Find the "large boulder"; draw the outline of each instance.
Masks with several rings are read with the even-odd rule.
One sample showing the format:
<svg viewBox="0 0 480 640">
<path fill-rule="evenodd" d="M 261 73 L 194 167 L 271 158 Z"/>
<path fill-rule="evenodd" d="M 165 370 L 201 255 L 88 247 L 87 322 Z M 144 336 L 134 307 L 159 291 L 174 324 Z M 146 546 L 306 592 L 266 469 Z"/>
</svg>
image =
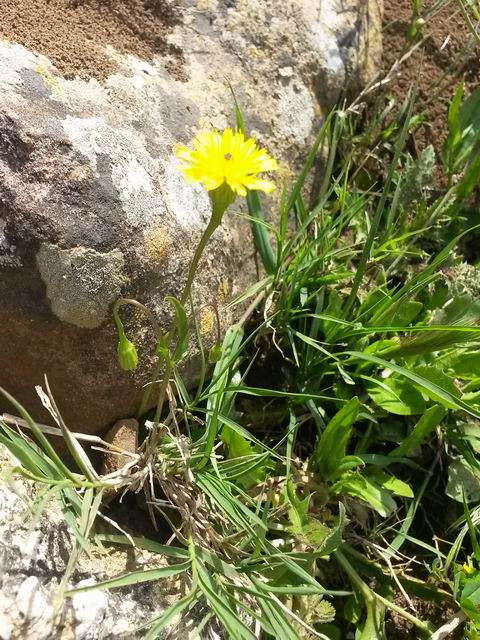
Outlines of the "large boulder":
<svg viewBox="0 0 480 640">
<path fill-rule="evenodd" d="M 151 307 L 165 327 L 171 314 L 165 295 L 180 295 L 192 253 L 211 212 L 208 197 L 200 187 L 186 185 L 177 169 L 172 147 L 176 141 L 186 142 L 202 124 L 222 128 L 232 123 L 232 99 L 225 79 L 230 81 L 247 117 L 248 127 L 281 163 L 280 177 L 285 177 L 305 155 L 323 115 L 345 90 L 356 91 L 372 77 L 380 56 L 380 4 L 361 0 L 264 0 L 186 0 L 182 2 L 125 0 L 80 2 L 24 0 L 11 4 L 2 15 L 0 57 L 0 383 L 39 418 L 45 418 L 34 389 L 46 375 L 66 422 L 74 430 L 97 433 L 115 420 L 135 413 L 150 366 L 147 356 L 153 338 L 144 317 L 137 313 L 127 314 L 127 334 L 138 344 L 143 364 L 135 373 L 122 372 L 116 361 L 116 334 L 110 307 L 120 295 L 136 298 Z M 230 212 L 210 243 L 195 284 L 194 297 L 206 346 L 216 333 L 211 305 L 218 305 L 223 325 L 230 321 L 224 304 L 255 278 L 254 253 L 247 224 Z M 194 379 L 196 368 L 193 356 L 184 367 L 187 381 Z"/>
</svg>

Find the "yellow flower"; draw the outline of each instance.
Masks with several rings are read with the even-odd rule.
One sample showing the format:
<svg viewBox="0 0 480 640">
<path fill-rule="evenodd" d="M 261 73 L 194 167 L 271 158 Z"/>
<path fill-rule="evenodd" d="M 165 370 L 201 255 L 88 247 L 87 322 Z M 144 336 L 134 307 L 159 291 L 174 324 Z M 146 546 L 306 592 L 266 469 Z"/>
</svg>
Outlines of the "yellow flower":
<svg viewBox="0 0 480 640">
<path fill-rule="evenodd" d="M 277 162 L 263 149 L 259 148 L 253 138 L 245 139 L 243 132 L 228 128 L 221 133 L 215 130 L 211 131 L 203 130 L 199 132 L 192 142 L 194 150 L 180 144 L 176 148 L 176 154 L 182 161 L 181 169 L 189 182 L 200 182 L 209 191 L 213 191 L 225 184 L 237 195 L 246 196 L 248 190 L 260 190 L 270 194 L 275 188 L 274 182 L 258 178 L 257 174 L 277 169 Z"/>
</svg>

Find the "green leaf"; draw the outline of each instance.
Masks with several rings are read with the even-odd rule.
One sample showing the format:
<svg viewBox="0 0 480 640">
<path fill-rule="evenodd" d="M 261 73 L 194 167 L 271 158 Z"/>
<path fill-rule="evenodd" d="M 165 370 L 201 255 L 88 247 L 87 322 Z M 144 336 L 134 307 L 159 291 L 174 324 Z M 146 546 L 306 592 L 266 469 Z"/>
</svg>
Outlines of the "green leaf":
<svg viewBox="0 0 480 640">
<path fill-rule="evenodd" d="M 440 387 L 412 371 L 393 363 L 373 355 L 355 351 L 348 351 L 344 354 L 350 356 L 354 359 L 358 359 L 372 362 L 398 373 L 414 383 L 430 398 L 436 400 L 437 398 L 441 399 L 443 404 L 447 403 L 451 403 L 454 408 L 459 410 L 462 409 L 469 414 L 480 419 L 480 412 L 460 399 L 457 398 L 446 390 Z"/>
<path fill-rule="evenodd" d="M 276 262 L 273 250 L 270 241 L 262 210 L 261 202 L 257 191 L 253 191 L 249 190 L 247 194 L 247 203 L 250 215 L 252 219 L 251 224 L 252 234 L 254 238 L 255 245 L 260 255 L 264 267 L 267 274 L 274 274 L 276 270 Z"/>
<path fill-rule="evenodd" d="M 457 188 L 457 194 L 459 199 L 464 198 L 471 194 L 480 179 L 480 156 L 476 155 L 468 164 L 460 183 Z"/>
<path fill-rule="evenodd" d="M 54 466 L 60 478 L 67 478 L 73 482 L 77 481 L 79 477 L 72 473 L 62 460 L 51 443 L 31 416 L 15 398 L 0 386 L 0 394 L 12 405 L 13 405 L 20 415 L 28 424 L 40 447 Z"/>
<path fill-rule="evenodd" d="M 393 327 L 404 327 L 409 325 L 418 315 L 423 308 L 423 304 L 420 302 L 411 300 L 400 304 L 394 310 L 391 316 L 387 313 L 384 319 L 386 321 Z"/>
<path fill-rule="evenodd" d="M 408 455 L 417 447 L 424 442 L 425 438 L 441 423 L 446 414 L 446 409 L 438 405 L 434 405 L 426 410 L 424 414 L 419 420 L 409 435 L 402 440 L 401 444 L 389 453 L 389 457 L 400 457 Z"/>
<path fill-rule="evenodd" d="M 316 553 L 324 555 L 329 555 L 339 547 L 342 541 L 343 532 L 347 523 L 345 509 L 344 505 L 340 501 L 339 506 L 339 513 L 336 525 L 331 529 L 329 529 L 326 536 L 321 541 L 318 548 L 316 549 Z"/>
<path fill-rule="evenodd" d="M 480 301 L 473 300 L 469 295 L 461 295 L 452 299 L 441 309 L 436 311 L 429 326 L 434 327 L 448 327 L 449 330 L 441 330 L 427 331 L 413 337 L 404 338 L 397 344 L 383 354 L 392 357 L 403 357 L 412 355 L 429 354 L 436 351 L 444 350 L 451 347 L 480 337 L 480 331 L 478 326 L 480 322 Z"/>
<path fill-rule="evenodd" d="M 480 562 L 480 546 L 478 541 L 477 534 L 472 518 L 470 511 L 468 507 L 464 495 L 464 502 L 463 500 L 465 518 L 467 525 L 474 555 L 477 562 Z"/>
<path fill-rule="evenodd" d="M 391 377 L 385 379 L 372 381 L 367 384 L 367 392 L 373 402 L 386 411 L 398 415 L 413 415 L 423 413 L 426 407 L 425 402 L 421 394 L 409 381 L 399 377 Z"/>
<path fill-rule="evenodd" d="M 307 515 L 310 498 L 310 495 L 305 496 L 305 498 L 301 500 L 297 498 L 296 492 L 296 488 L 293 482 L 289 480 L 286 485 L 286 498 L 290 506 L 288 513 L 291 526 L 291 531 L 296 535 L 301 535 L 303 532 L 303 528 L 307 521 Z"/>
<path fill-rule="evenodd" d="M 394 494 L 402 497 L 413 498 L 414 494 L 410 486 L 405 482 L 377 468 L 373 468 L 368 470 L 366 474 L 369 478 L 373 480 L 381 486 Z"/>
<path fill-rule="evenodd" d="M 278 639 L 287 640 L 301 640 L 290 621 L 286 616 L 283 610 L 277 603 L 267 596 L 262 596 L 257 598 L 257 602 L 260 607 L 263 614 L 259 620 L 265 630 Z"/>
<path fill-rule="evenodd" d="M 480 477 L 464 458 L 457 458 L 450 463 L 448 471 L 448 480 L 445 492 L 449 497 L 459 502 L 463 502 L 464 498 L 468 503 L 480 501 Z"/>
<path fill-rule="evenodd" d="M 469 162 L 474 159 L 480 135 L 480 119 L 478 113 L 480 109 L 480 90 L 476 90 L 460 105 L 463 92 L 463 84 L 460 84 L 450 106 L 448 117 L 449 127 L 449 133 L 442 150 L 442 156 L 447 169 L 450 174 L 460 173 Z"/>
<path fill-rule="evenodd" d="M 360 407 L 360 403 L 357 397 L 354 397 L 343 407 L 337 413 L 330 421 L 317 444 L 312 457 L 314 463 L 323 477 L 327 479 L 333 479 L 339 476 L 338 469 L 342 461 L 345 456 L 346 446 L 351 435 L 353 425 L 358 415 Z"/>
<path fill-rule="evenodd" d="M 197 470 L 203 468 L 208 462 L 212 453 L 219 426 L 219 415 L 224 412 L 228 415 L 236 389 L 235 387 L 232 391 L 226 390 L 236 371 L 238 354 L 243 338 L 243 329 L 237 325 L 233 325 L 226 330 L 222 346 L 222 354 L 214 369 L 211 387 L 207 402 L 206 437 L 206 442 L 202 457 L 195 465 Z"/>
<path fill-rule="evenodd" d="M 158 568 L 135 571 L 92 585 L 72 589 L 66 592 L 66 596 L 71 596 L 77 593 L 83 593 L 89 591 L 101 590 L 120 587 L 147 582 L 173 576 L 178 575 L 187 571 L 191 568 L 191 562 L 187 561 L 169 566 Z"/>
<path fill-rule="evenodd" d="M 175 311 L 175 320 L 177 331 L 177 340 L 172 357 L 174 362 L 179 362 L 186 354 L 188 350 L 188 343 L 190 331 L 188 318 L 184 307 L 179 300 L 172 296 L 166 296 L 166 300 L 171 303 Z"/>
<path fill-rule="evenodd" d="M 461 397 L 461 393 L 451 378 L 443 372 L 440 368 L 430 365 L 420 365 L 411 370 L 420 376 L 424 379 L 428 380 L 438 387 L 442 389 L 452 396 L 459 398 Z M 448 408 L 456 409 L 456 405 L 447 401 L 441 397 L 436 398 L 431 396 L 436 394 L 429 393 L 428 395 L 432 399 L 437 399 L 442 404 L 443 404 Z"/>
<path fill-rule="evenodd" d="M 463 95 L 464 87 L 463 81 L 460 81 L 457 87 L 453 98 L 449 105 L 447 121 L 448 121 L 449 133 L 442 147 L 442 157 L 445 167 L 449 172 L 453 172 L 454 166 L 453 166 L 455 157 L 459 144 L 461 141 L 461 126 L 459 118 L 459 112 Z"/>
<path fill-rule="evenodd" d="M 348 472 L 341 477 L 331 488 L 332 492 L 339 494 L 344 493 L 357 497 L 367 503 L 381 515 L 386 517 L 395 509 L 396 505 L 389 491 L 377 485 L 358 473 L 354 472 Z"/>
<path fill-rule="evenodd" d="M 267 273 L 272 275 L 276 270 L 276 262 L 269 238 L 262 210 L 260 199 L 257 191 L 251 191 L 249 190 L 247 194 L 247 203 L 251 220 L 251 227 L 255 245 L 260 255 L 262 262 Z M 246 135 L 245 122 L 233 89 L 230 83 L 228 83 L 232 94 L 235 106 L 235 113 L 237 129 Z"/>
<path fill-rule="evenodd" d="M 353 624 L 358 623 L 361 618 L 363 607 L 362 603 L 356 593 L 354 593 L 346 600 L 343 609 L 344 618 Z"/>
<path fill-rule="evenodd" d="M 140 628 L 149 627 L 148 633 L 144 636 L 144 640 L 157 640 L 161 631 L 192 605 L 198 595 L 194 589 L 192 591 L 172 605 L 158 617 L 150 621 L 145 625 Z"/>
<path fill-rule="evenodd" d="M 329 555 L 341 545 L 343 532 L 346 522 L 345 509 L 342 503 L 339 503 L 339 514 L 337 523 L 334 528 L 330 528 L 325 525 L 316 518 L 307 513 L 309 504 L 310 496 L 300 501 L 292 493 L 293 485 L 287 492 L 290 500 L 289 519 L 291 523 L 290 530 L 305 544 L 312 548 L 316 555 L 320 556 Z"/>
<path fill-rule="evenodd" d="M 480 624 L 480 575 L 477 575 L 467 580 L 461 594 L 460 601 L 460 605 L 462 608 L 476 624 Z"/>
<path fill-rule="evenodd" d="M 333 624 L 328 623 L 324 624 L 320 624 L 316 626 L 317 630 L 325 636 L 329 640 L 342 640 L 342 633 L 340 628 Z"/>
<path fill-rule="evenodd" d="M 236 95 L 230 82 L 227 80 L 228 85 L 233 97 L 235 108 L 235 112 L 236 126 L 239 131 L 245 134 L 246 129 L 245 128 L 245 122 L 239 105 L 237 100 Z"/>
<path fill-rule="evenodd" d="M 337 472 L 338 477 L 344 473 L 350 470 L 360 466 L 364 466 L 364 461 L 361 457 L 353 455 L 348 455 L 343 457 L 338 467 Z"/>
<path fill-rule="evenodd" d="M 472 449 L 476 454 L 480 454 L 480 430 L 478 424 L 474 423 L 462 423 L 458 422 L 457 426 L 460 433 L 460 437 L 463 441 L 467 442 Z"/>
<path fill-rule="evenodd" d="M 469 375 L 480 376 L 480 351 L 476 351 L 472 353 L 461 352 L 449 361 L 449 368 L 451 368 L 459 375 Z"/>
<path fill-rule="evenodd" d="M 399 197 L 399 203 L 404 209 L 408 209 L 413 202 L 421 197 L 424 189 L 432 183 L 433 170 L 435 166 L 435 152 L 433 146 L 429 145 L 422 151 L 416 161 L 411 163 L 404 176 L 401 186 L 401 191 Z"/>
<path fill-rule="evenodd" d="M 255 640 L 255 636 L 251 630 L 245 625 L 239 617 L 237 610 L 226 590 L 219 579 L 208 571 L 201 562 L 197 561 L 195 564 L 198 581 L 198 586 L 207 600 L 209 605 L 214 612 L 225 627 L 230 637 L 236 640 Z"/>
<path fill-rule="evenodd" d="M 222 511 L 227 518 L 241 531 L 250 533 L 253 537 L 258 538 L 257 531 L 266 530 L 266 525 L 255 513 L 233 495 L 232 491 L 233 486 L 229 483 L 208 472 L 200 472 L 195 475 L 195 482 L 200 488 Z"/>
<path fill-rule="evenodd" d="M 50 459 L 37 445 L 21 436 L 5 423 L 0 421 L 0 443 L 4 445 L 23 466 L 23 467 L 36 476 L 41 476 L 58 480 L 63 478 L 58 469 Z"/>
<path fill-rule="evenodd" d="M 102 542 L 132 546 L 132 540 L 136 548 L 145 550 L 162 555 L 186 559 L 190 556 L 187 550 L 182 548 L 169 545 L 164 545 L 146 538 L 137 537 L 129 538 L 123 535 L 117 534 L 96 534 L 95 538 Z"/>
<path fill-rule="evenodd" d="M 221 439 L 227 446 L 228 460 L 232 460 L 238 458 L 244 458 L 243 462 L 248 465 L 249 459 L 251 463 L 255 463 L 261 454 L 261 449 L 237 431 L 226 425 L 222 428 L 221 435 Z M 268 455 L 262 457 L 263 462 L 259 464 L 253 464 L 254 468 L 245 473 L 241 473 L 234 479 L 247 489 L 257 484 L 265 479 L 266 471 L 269 456 Z"/>
</svg>

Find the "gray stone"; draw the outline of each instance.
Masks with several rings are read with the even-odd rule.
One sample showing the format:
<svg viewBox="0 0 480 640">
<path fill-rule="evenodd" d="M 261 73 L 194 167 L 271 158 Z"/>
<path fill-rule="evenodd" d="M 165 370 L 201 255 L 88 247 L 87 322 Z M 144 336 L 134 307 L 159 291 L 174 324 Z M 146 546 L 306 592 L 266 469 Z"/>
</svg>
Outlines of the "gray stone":
<svg viewBox="0 0 480 640">
<path fill-rule="evenodd" d="M 47 603 L 41 592 L 40 582 L 36 576 L 28 576 L 20 586 L 16 595 L 15 601 L 18 612 L 24 618 L 34 620 L 41 618 L 44 614 L 47 607 Z"/>
<path fill-rule="evenodd" d="M 60 320 L 80 327 L 93 329 L 101 325 L 106 318 L 110 307 L 120 296 L 122 286 L 126 284 L 126 279 L 123 275 L 124 260 L 121 252 L 117 249 L 104 253 L 82 247 L 77 247 L 70 249 L 61 249 L 56 245 L 42 244 L 36 256 L 39 273 L 46 287 L 46 294 L 51 304 L 52 311 Z"/>
<path fill-rule="evenodd" d="M 105 618 L 109 603 L 109 597 L 104 591 L 90 591 L 83 593 L 77 593 L 72 597 L 71 602 L 75 617 L 75 636 L 76 640 L 97 640 Z M 94 585 L 95 581 L 92 577 L 78 582 L 76 588 Z"/>
<path fill-rule="evenodd" d="M 174 578 L 137 585 L 118 590 L 81 592 L 65 598 L 59 597 L 61 582 L 75 543 L 74 533 L 67 526 L 55 498 L 47 502 L 41 516 L 34 519 L 28 509 L 38 497 L 37 488 L 26 480 L 16 478 L 8 484 L 0 477 L 0 640 L 129 640 L 141 637 L 135 633 L 137 627 L 159 615 L 182 595 L 180 583 Z M 91 543 L 87 553 L 80 554 L 66 588 L 88 586 L 131 570 L 166 566 L 165 557 L 123 546 L 101 550 Z M 4 473 L 16 463 L 4 448 L 0 446 L 0 465 Z"/>
<path fill-rule="evenodd" d="M 223 128 L 232 123 L 232 99 L 226 81 L 227 75 L 246 114 L 248 127 L 280 162 L 279 182 L 291 175 L 304 158 L 325 113 L 344 91 L 356 91 L 372 78 L 380 57 L 381 4 L 364 0 L 238 0 L 234 3 L 223 0 L 182 0 L 179 15 L 167 37 L 169 46 L 181 52 L 182 74 L 173 73 L 167 60 L 160 56 L 147 61 L 106 48 L 104 54 L 117 68 L 104 80 L 63 77 L 46 57 L 13 42 L 0 42 L 0 351 L 2 355 L 0 382 L 40 420 L 48 420 L 33 388 L 47 376 L 63 417 L 71 430 L 96 433 L 117 420 L 134 414 L 152 366 L 153 335 L 139 312 L 125 313 L 126 332 L 138 347 L 141 365 L 135 373 L 122 371 L 117 363 L 115 329 L 110 307 L 119 295 L 135 298 L 151 307 L 163 327 L 168 327 L 172 312 L 164 297 L 169 294 L 180 296 L 192 254 L 210 214 L 209 198 L 202 188 L 186 184 L 177 168 L 172 146 L 178 141 L 187 142 L 201 125 Z M 237 201 L 210 243 L 194 285 L 196 312 L 211 315 L 211 305 L 218 306 L 223 328 L 233 319 L 225 304 L 254 280 L 256 273 L 248 223 L 234 215 L 243 205 Z M 193 343 L 183 371 L 188 385 L 198 374 Z M 215 338 L 215 323 L 205 321 L 203 339 L 207 350 Z"/>
</svg>

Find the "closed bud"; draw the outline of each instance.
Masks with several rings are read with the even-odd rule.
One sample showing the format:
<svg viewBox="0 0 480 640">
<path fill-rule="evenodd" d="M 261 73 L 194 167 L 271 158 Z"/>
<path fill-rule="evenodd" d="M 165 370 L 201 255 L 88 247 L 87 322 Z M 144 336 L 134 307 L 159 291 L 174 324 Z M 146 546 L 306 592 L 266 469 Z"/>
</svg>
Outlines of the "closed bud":
<svg viewBox="0 0 480 640">
<path fill-rule="evenodd" d="M 219 361 L 221 357 L 222 353 L 222 347 L 220 344 L 217 344 L 213 345 L 209 352 L 209 356 L 208 358 L 210 363 L 215 363 Z"/>
<path fill-rule="evenodd" d="M 118 345 L 118 357 L 121 368 L 126 371 L 133 370 L 137 367 L 138 363 L 138 358 L 137 351 L 134 344 L 126 337 L 125 333 L 122 332 L 120 335 Z"/>
</svg>

